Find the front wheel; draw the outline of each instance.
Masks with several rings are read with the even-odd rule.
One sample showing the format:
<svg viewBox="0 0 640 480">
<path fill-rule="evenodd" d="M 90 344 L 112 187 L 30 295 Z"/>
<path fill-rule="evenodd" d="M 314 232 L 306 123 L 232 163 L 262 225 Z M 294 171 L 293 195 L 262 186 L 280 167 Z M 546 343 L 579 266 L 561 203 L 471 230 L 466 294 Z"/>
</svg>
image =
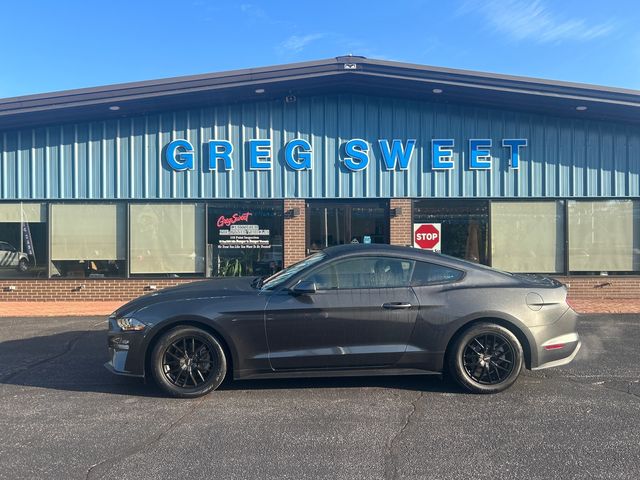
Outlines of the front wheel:
<svg viewBox="0 0 640 480">
<path fill-rule="evenodd" d="M 152 374 L 157 384 L 167 393 L 172 396 L 186 398 L 195 398 L 206 394 L 214 390 L 221 384 L 225 377 L 227 369 L 227 363 L 224 351 L 220 343 L 213 335 L 199 328 L 188 326 L 180 326 L 165 333 L 154 346 L 151 357 L 152 363 Z"/>
<path fill-rule="evenodd" d="M 455 339 L 449 354 L 448 363 L 449 371 L 461 386 L 474 393 L 497 393 L 510 387 L 517 379 L 522 369 L 523 363 L 523 351 L 519 341 L 511 331 L 499 325 L 491 323 L 479 323 L 470 327 Z"/>
</svg>

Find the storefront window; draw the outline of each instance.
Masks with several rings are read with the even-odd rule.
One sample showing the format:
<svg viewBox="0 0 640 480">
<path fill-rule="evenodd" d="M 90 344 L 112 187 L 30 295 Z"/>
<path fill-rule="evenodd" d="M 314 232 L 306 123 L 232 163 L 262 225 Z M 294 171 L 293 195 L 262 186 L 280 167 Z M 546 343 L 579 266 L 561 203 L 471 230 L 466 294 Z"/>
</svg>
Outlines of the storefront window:
<svg viewBox="0 0 640 480">
<path fill-rule="evenodd" d="M 46 205 L 39 203 L 0 203 L 0 278 L 28 278 L 47 277 L 47 243 Z"/>
<path fill-rule="evenodd" d="M 569 270 L 578 273 L 632 272 L 640 270 L 640 237 L 639 232 L 640 226 L 639 203 L 631 200 L 612 200 L 610 201 L 569 201 L 568 206 L 569 248 Z"/>
<path fill-rule="evenodd" d="M 488 265 L 488 201 L 438 200 L 415 200 L 414 205 L 414 223 L 432 223 L 441 225 L 441 241 L 440 248 L 442 253 L 456 257 Z"/>
<path fill-rule="evenodd" d="M 279 201 L 226 201 L 208 203 L 208 229 L 207 236 L 209 264 L 207 270 L 207 276 L 224 276 L 271 275 L 283 268 L 283 203 Z"/>
<path fill-rule="evenodd" d="M 183 276 L 200 276 L 204 274 L 205 259 L 204 234 L 204 204 L 160 203 L 150 204 L 131 204 L 129 215 L 130 237 L 130 274 L 135 275 L 153 275 L 174 277 Z"/>
<path fill-rule="evenodd" d="M 51 204 L 51 268 L 52 276 L 83 278 L 121 277 L 125 275 L 126 231 L 126 206 L 122 204 L 105 204 L 76 203 L 72 204 Z"/>
<path fill-rule="evenodd" d="M 544 273 L 558 273 L 564 271 L 564 201 L 530 202 L 510 201 L 512 202 L 491 202 L 491 240 L 492 266 L 503 270 L 515 272 Z"/>
<path fill-rule="evenodd" d="M 310 202 L 307 211 L 308 233 L 308 252 L 312 253 L 331 246 L 352 243 L 389 243 L 389 215 L 387 202 L 351 202 L 347 203 L 333 202 Z"/>
</svg>

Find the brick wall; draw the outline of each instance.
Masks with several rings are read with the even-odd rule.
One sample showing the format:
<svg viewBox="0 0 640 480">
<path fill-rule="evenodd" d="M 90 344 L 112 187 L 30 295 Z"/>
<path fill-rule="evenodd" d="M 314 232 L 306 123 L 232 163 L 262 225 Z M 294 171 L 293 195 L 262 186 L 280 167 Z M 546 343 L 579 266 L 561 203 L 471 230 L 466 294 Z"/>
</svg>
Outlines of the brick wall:
<svg viewBox="0 0 640 480">
<path fill-rule="evenodd" d="M 302 199 L 284 199 L 284 206 L 285 217 L 284 222 L 284 265 L 287 266 L 306 258 L 306 202 Z M 293 209 L 297 209 L 298 213 L 295 217 L 290 214 Z"/>
<path fill-rule="evenodd" d="M 569 286 L 569 298 L 593 300 L 610 299 L 614 300 L 623 299 L 640 299 L 640 277 L 636 276 L 596 276 L 592 277 L 555 277 L 560 281 Z"/>
<path fill-rule="evenodd" d="M 0 280 L 0 302 L 5 301 L 94 301 L 129 300 L 150 292 L 154 291 L 153 286 L 156 290 L 188 282 L 196 281 L 196 279 L 70 279 L 56 279 L 44 280 L 34 279 L 32 280 Z M 15 291 L 9 288 L 15 286 Z"/>
<path fill-rule="evenodd" d="M 390 199 L 390 209 L 401 209 L 401 213 L 399 215 L 390 218 L 390 241 L 391 245 L 409 246 L 413 244 L 412 238 L 413 234 L 412 227 L 412 199 L 397 198 L 399 199 Z"/>
</svg>

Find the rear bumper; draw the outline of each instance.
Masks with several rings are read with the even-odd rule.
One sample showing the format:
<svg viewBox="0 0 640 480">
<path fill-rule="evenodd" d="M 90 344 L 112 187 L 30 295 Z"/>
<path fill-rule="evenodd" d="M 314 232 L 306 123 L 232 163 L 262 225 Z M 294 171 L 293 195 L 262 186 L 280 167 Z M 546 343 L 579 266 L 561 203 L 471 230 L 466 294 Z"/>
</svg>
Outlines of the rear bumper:
<svg viewBox="0 0 640 480">
<path fill-rule="evenodd" d="M 551 324 L 537 327 L 529 328 L 535 340 L 535 356 L 532 354 L 531 370 L 538 370 L 555 367 L 568 364 L 575 358 L 579 351 L 581 346 L 580 338 L 577 332 L 577 327 L 578 315 L 569 307 L 562 316 L 555 322 Z"/>
<path fill-rule="evenodd" d="M 537 366 L 531 369 L 533 370 L 539 370 L 556 367 L 568 364 L 575 358 L 579 351 L 581 346 L 582 342 L 578 339 L 576 344 L 574 345 L 573 350 L 568 356 L 554 360 L 550 360 Z"/>
</svg>

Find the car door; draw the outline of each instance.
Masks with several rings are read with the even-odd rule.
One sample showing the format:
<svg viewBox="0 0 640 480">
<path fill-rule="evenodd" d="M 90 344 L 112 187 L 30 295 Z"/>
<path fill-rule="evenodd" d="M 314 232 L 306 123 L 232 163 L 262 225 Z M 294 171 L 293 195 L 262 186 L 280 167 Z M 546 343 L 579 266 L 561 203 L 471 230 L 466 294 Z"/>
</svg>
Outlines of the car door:
<svg viewBox="0 0 640 480">
<path fill-rule="evenodd" d="M 330 264 L 320 266 L 305 276 L 302 280 L 316 283 L 317 292 L 298 296 L 286 290 L 271 297 L 266 308 L 266 328 L 270 362 L 274 370 L 301 369 L 336 369 L 354 367 L 382 367 L 394 365 L 404 353 L 415 324 L 418 307 L 416 297 L 409 284 L 414 261 L 401 258 L 377 256 L 358 256 L 334 260 Z"/>
</svg>

